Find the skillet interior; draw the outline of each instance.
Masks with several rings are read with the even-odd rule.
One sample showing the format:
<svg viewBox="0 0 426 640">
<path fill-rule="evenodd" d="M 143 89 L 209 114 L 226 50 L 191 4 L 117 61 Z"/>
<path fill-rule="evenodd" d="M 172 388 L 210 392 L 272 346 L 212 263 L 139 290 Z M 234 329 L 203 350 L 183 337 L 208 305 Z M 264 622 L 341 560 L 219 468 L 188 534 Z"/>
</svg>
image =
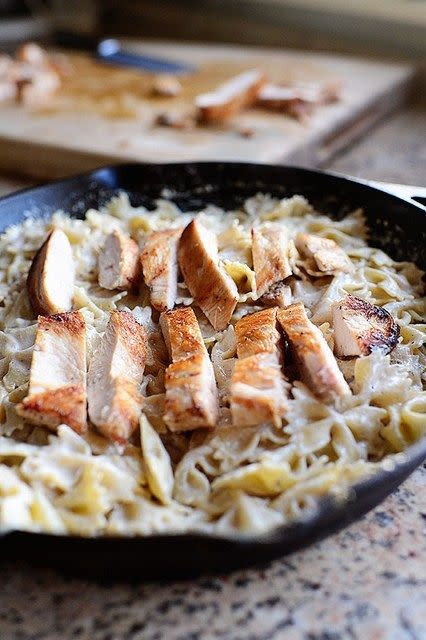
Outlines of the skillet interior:
<svg viewBox="0 0 426 640">
<path fill-rule="evenodd" d="M 290 167 L 236 163 L 178 163 L 165 165 L 131 164 L 105 168 L 45 186 L 28 189 L 0 200 L 0 230 L 23 219 L 24 215 L 47 216 L 60 208 L 75 217 L 83 217 L 87 209 L 104 203 L 120 190 L 128 191 L 132 205 L 143 204 L 150 209 L 165 187 L 172 193 L 171 199 L 183 209 L 191 210 L 212 203 L 225 208 L 233 208 L 260 190 L 282 198 L 301 193 L 319 210 L 338 220 L 357 207 L 363 207 L 370 230 L 370 243 L 383 249 L 395 259 L 414 261 L 422 269 L 426 270 L 426 216 L 423 207 L 353 180 L 320 172 Z M 240 567 L 264 562 L 307 545 L 345 526 L 375 506 L 397 487 L 426 457 L 426 438 L 399 456 L 393 469 L 379 472 L 373 477 L 356 485 L 348 501 L 339 504 L 328 498 L 323 499 L 316 514 L 302 522 L 278 528 L 268 535 L 248 540 L 189 534 L 140 538 L 97 538 L 91 539 L 20 532 L 7 533 L 2 540 L 3 559 L 20 558 L 35 564 L 54 566 L 70 571 L 99 577 L 160 578 L 193 575 L 199 573 L 228 571 Z"/>
</svg>

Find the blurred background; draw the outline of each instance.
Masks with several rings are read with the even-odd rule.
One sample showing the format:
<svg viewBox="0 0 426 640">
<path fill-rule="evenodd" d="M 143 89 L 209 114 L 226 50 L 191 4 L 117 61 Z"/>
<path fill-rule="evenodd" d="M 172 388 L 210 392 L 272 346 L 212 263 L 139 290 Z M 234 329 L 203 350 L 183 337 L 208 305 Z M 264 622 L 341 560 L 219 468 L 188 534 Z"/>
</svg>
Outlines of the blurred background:
<svg viewBox="0 0 426 640">
<path fill-rule="evenodd" d="M 424 0 L 354 0 L 349 3 L 345 0 L 119 0 L 75 0 L 71 2 L 64 0 L 0 0 L 0 44 L 4 46 L 20 40 L 42 36 L 47 37 L 56 29 L 65 28 L 83 32 L 135 36 L 143 38 L 169 38 L 185 40 L 214 41 L 352 52 L 397 56 L 424 59 L 426 52 L 426 4 Z"/>
<path fill-rule="evenodd" d="M 0 144 L 0 168 L 51 179 L 112 161 L 128 160 L 241 159 L 299 164 L 335 169 L 361 176 L 413 184 L 424 182 L 426 155 L 425 124 L 426 68 L 426 0 L 228 0 L 0 0 L 0 51 L 14 53 L 19 44 L 33 40 L 49 47 L 65 43 L 57 38 L 59 32 L 80 36 L 83 50 L 93 59 L 98 41 L 116 36 L 129 51 L 195 64 L 201 72 L 183 80 L 183 94 L 173 102 L 143 97 L 134 76 L 102 76 L 102 81 L 92 69 L 83 83 L 78 62 L 74 77 L 62 79 L 62 85 L 48 119 L 40 119 L 36 111 L 3 102 L 0 118 L 0 139 L 9 142 Z M 262 47 L 262 67 L 271 82 L 287 86 L 293 65 L 298 68 L 295 78 L 310 83 L 322 75 L 313 70 L 324 68 L 323 80 L 336 78 L 343 91 L 334 104 L 320 105 L 308 120 L 289 112 L 277 114 L 256 108 L 244 111 L 228 128 L 191 126 L 187 132 L 186 121 L 175 119 L 174 106 L 194 107 L 195 95 L 210 90 L 237 72 L 234 56 L 239 56 L 240 71 L 257 65 L 252 47 Z M 230 62 L 228 76 L 210 45 L 238 45 L 238 51 L 221 46 L 223 54 Z M 37 151 L 57 149 L 59 160 L 35 155 Z M 266 58 L 265 49 L 271 50 L 272 76 Z M 81 105 L 80 122 L 74 122 L 70 113 L 78 111 Z M 70 133 L 62 143 L 64 122 Z M 23 133 L 22 117 L 26 117 L 25 126 L 32 136 Z M 75 154 L 80 132 L 80 156 Z M 40 163 L 33 158 L 43 157 L 43 172 Z M 374 138 L 365 135 L 375 128 Z M 93 104 L 100 108 L 95 117 Z M 279 141 L 285 149 L 280 156 Z M 67 147 L 68 157 L 60 152 Z M 107 114 L 109 122 L 101 120 Z"/>
</svg>

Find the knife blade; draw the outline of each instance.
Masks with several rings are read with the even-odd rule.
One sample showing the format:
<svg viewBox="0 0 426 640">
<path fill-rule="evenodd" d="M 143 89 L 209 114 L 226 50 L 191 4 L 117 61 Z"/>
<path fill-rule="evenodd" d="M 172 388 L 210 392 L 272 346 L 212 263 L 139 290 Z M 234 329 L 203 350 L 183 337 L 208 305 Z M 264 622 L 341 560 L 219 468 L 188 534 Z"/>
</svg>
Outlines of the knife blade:
<svg viewBox="0 0 426 640">
<path fill-rule="evenodd" d="M 62 47 L 86 51 L 91 53 L 99 60 L 108 64 L 122 66 L 131 67 L 155 73 L 177 74 L 194 72 L 196 68 L 188 63 L 155 56 L 134 53 L 125 49 L 118 39 L 111 38 L 98 40 L 97 38 L 87 35 L 61 31 L 56 33 L 54 38 L 55 44 Z"/>
</svg>

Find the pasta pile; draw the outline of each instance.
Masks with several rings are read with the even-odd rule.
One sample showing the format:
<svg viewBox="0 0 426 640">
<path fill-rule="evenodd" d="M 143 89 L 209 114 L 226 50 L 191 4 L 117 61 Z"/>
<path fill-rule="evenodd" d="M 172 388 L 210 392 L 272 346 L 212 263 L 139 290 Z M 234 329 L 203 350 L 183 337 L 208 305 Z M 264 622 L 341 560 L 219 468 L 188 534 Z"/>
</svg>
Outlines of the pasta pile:
<svg viewBox="0 0 426 640">
<path fill-rule="evenodd" d="M 247 200 L 242 210 L 226 212 L 210 205 L 200 212 L 184 213 L 166 198 L 158 201 L 155 211 L 132 207 L 123 192 L 100 210 L 88 210 L 85 220 L 76 220 L 59 211 L 50 220 L 30 219 L 7 229 L 0 239 L 0 528 L 92 536 L 101 535 L 144 535 L 162 532 L 204 531 L 232 535 L 254 535 L 313 513 L 322 495 L 345 496 L 352 483 L 392 463 L 393 457 L 425 434 L 426 422 L 424 298 L 421 273 L 412 262 L 395 262 L 381 250 L 369 246 L 363 211 L 355 211 L 339 222 L 315 212 L 302 195 L 280 200 L 261 194 Z M 388 357 L 377 351 L 369 356 L 337 361 L 353 393 L 330 405 L 320 402 L 301 381 L 293 384 L 287 415 L 280 428 L 269 424 L 240 428 L 231 426 L 229 414 L 229 385 L 236 354 L 234 323 L 247 313 L 258 310 L 251 258 L 251 228 L 254 223 L 284 225 L 292 238 L 300 230 L 335 240 L 347 253 L 356 267 L 353 273 L 320 278 L 310 276 L 295 250 L 292 259 L 293 276 L 289 280 L 293 302 L 300 299 L 332 348 L 334 344 L 329 305 L 349 292 L 389 311 L 400 327 L 400 342 Z M 32 257 L 52 227 L 62 228 L 72 244 L 77 273 L 73 307 L 81 310 L 87 323 L 89 359 L 113 309 L 129 309 L 148 332 L 151 348 L 143 384 L 145 400 L 140 432 L 122 449 L 91 430 L 84 439 L 62 424 L 55 435 L 44 428 L 27 425 L 14 409 L 27 393 L 36 323 L 26 295 L 25 281 Z M 217 234 L 221 263 L 238 286 L 239 301 L 228 329 L 216 333 L 198 308 L 194 307 L 214 367 L 221 405 L 221 422 L 213 431 L 201 430 L 183 434 L 169 433 L 162 419 L 164 400 L 164 363 L 154 355 L 165 348 L 146 290 L 135 295 L 105 291 L 97 285 L 97 256 L 107 234 L 116 228 L 130 234 L 141 246 L 148 232 L 184 224 L 195 216 Z M 178 304 L 191 305 L 193 301 L 184 284 L 179 282 Z"/>
</svg>

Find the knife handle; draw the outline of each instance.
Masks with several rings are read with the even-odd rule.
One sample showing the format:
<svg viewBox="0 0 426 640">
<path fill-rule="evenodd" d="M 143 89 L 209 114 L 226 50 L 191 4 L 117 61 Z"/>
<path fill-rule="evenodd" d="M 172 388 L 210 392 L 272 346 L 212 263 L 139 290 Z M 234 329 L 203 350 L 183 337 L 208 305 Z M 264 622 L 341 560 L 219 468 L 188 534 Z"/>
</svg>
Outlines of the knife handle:
<svg viewBox="0 0 426 640">
<path fill-rule="evenodd" d="M 76 50 L 90 51 L 92 53 L 96 52 L 99 42 L 99 38 L 95 36 L 88 34 L 77 33 L 75 32 L 58 30 L 53 35 L 54 44 L 60 47 Z"/>
</svg>

